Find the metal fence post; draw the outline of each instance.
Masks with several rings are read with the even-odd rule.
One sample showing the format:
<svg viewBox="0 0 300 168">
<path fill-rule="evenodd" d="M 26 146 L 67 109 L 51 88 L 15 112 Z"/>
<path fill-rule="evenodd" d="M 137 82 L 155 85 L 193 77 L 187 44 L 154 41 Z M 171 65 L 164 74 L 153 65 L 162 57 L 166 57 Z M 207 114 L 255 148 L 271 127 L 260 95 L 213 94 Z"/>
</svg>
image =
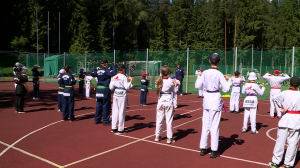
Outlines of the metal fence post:
<svg viewBox="0 0 300 168">
<path fill-rule="evenodd" d="M 65 51 L 64 54 L 64 60 L 63 65 L 65 66 L 66 59 L 65 55 Z"/>
<path fill-rule="evenodd" d="M 116 64 L 116 53 L 114 49 L 114 67 Z"/>
<path fill-rule="evenodd" d="M 87 51 L 85 51 L 85 70 L 87 73 Z"/>
<path fill-rule="evenodd" d="M 260 72 L 259 72 L 261 77 L 262 73 L 261 71 L 263 70 L 261 70 L 262 68 L 262 57 L 263 53 L 262 55 L 263 49 L 262 47 L 261 52 L 261 57 L 260 68 Z"/>
<path fill-rule="evenodd" d="M 186 93 L 188 93 L 188 76 L 189 72 L 188 74 L 189 60 L 189 48 L 187 48 L 187 68 L 186 72 L 187 70 L 186 74 L 187 78 L 186 76 Z"/>
<path fill-rule="evenodd" d="M 149 51 L 147 47 L 146 61 L 146 74 L 148 74 L 148 58 L 149 54 L 148 56 Z M 148 79 L 148 76 L 146 76 L 146 79 Z"/>
<path fill-rule="evenodd" d="M 292 71 L 291 75 L 293 78 L 294 74 L 294 58 L 295 50 L 295 46 L 293 46 L 293 50 L 292 59 Z"/>
<path fill-rule="evenodd" d="M 44 72 L 43 74 L 44 78 L 44 83 L 45 81 L 45 52 L 44 55 L 44 68 L 43 66 Z"/>
<path fill-rule="evenodd" d="M 237 47 L 235 47 L 235 71 L 237 71 Z"/>
</svg>

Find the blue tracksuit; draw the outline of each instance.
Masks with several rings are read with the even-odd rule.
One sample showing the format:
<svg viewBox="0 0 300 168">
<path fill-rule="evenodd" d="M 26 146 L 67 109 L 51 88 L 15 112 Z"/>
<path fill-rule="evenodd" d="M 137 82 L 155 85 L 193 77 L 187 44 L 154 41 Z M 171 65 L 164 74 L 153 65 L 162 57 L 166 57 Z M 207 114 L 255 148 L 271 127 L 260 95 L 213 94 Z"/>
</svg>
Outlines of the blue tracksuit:
<svg viewBox="0 0 300 168">
<path fill-rule="evenodd" d="M 184 72 L 183 68 L 177 68 L 175 71 L 175 75 L 177 80 L 179 80 L 181 84 L 178 91 L 180 95 L 181 93 L 182 95 L 182 83 L 184 76 Z"/>
<path fill-rule="evenodd" d="M 149 85 L 149 81 L 145 78 L 144 77 L 141 81 L 141 88 L 140 103 L 141 105 L 145 105 L 146 103 L 147 92 L 148 92 L 147 86 Z"/>
<path fill-rule="evenodd" d="M 63 107 L 64 107 L 63 111 L 63 115 L 62 116 L 64 120 L 67 120 L 69 116 L 70 121 L 71 120 L 74 119 L 74 89 L 73 85 L 77 84 L 76 83 L 76 81 L 71 73 L 68 72 L 60 78 L 62 78 L 62 84 L 65 86 L 64 91 L 64 103 Z"/>
<path fill-rule="evenodd" d="M 33 82 L 33 86 L 34 90 L 33 93 L 33 97 L 35 98 L 39 97 L 39 76 L 43 76 L 44 71 L 40 71 L 40 73 L 38 70 L 34 69 L 32 69 Z"/>
<path fill-rule="evenodd" d="M 79 75 L 79 94 L 83 94 L 83 89 L 85 74 L 82 72 L 80 72 Z"/>
<path fill-rule="evenodd" d="M 58 79 L 59 88 L 58 91 L 58 110 L 59 108 L 62 112 L 64 108 L 63 105 L 64 96 L 63 98 L 64 89 L 65 85 L 64 87 L 62 76 L 59 76 Z"/>
<path fill-rule="evenodd" d="M 91 76 L 96 77 L 97 77 L 98 81 L 97 85 L 96 96 L 97 101 L 96 108 L 95 120 L 94 121 L 96 124 L 101 122 L 102 114 L 103 111 L 103 123 L 109 123 L 110 121 L 111 101 L 111 92 L 109 88 L 110 80 L 111 82 L 111 77 L 117 74 L 117 71 L 115 67 L 113 65 L 110 70 L 104 67 L 101 67 L 98 71 L 96 68 L 92 71 Z"/>
</svg>

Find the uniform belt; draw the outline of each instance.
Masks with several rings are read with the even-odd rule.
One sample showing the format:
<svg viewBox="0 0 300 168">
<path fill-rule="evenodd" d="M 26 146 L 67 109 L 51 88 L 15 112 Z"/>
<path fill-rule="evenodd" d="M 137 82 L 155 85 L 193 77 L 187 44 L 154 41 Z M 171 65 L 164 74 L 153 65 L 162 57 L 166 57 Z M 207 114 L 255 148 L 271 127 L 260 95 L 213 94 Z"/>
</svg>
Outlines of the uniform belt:
<svg viewBox="0 0 300 168">
<path fill-rule="evenodd" d="M 72 85 L 68 86 L 68 85 L 64 87 L 74 87 Z"/>
<path fill-rule="evenodd" d="M 287 113 L 292 114 L 300 114 L 300 111 L 287 111 Z"/>
<path fill-rule="evenodd" d="M 127 90 L 125 88 L 118 87 L 115 89 L 123 90 Z"/>
<path fill-rule="evenodd" d="M 59 89 L 64 89 L 64 87 L 59 87 Z"/>
<path fill-rule="evenodd" d="M 252 94 L 247 94 L 247 96 L 256 96 L 258 95 Z"/>
<path fill-rule="evenodd" d="M 35 76 L 32 78 L 39 78 L 39 76 Z"/>
<path fill-rule="evenodd" d="M 92 83 L 89 81 L 87 81 L 87 83 Z"/>
<path fill-rule="evenodd" d="M 280 87 L 271 87 L 271 89 L 280 89 Z"/>
<path fill-rule="evenodd" d="M 29 90 L 27 84 L 25 83 L 27 82 L 23 83 L 20 85 L 24 85 L 26 89 L 27 93 L 29 93 Z"/>
<path fill-rule="evenodd" d="M 212 91 L 206 90 L 206 92 L 211 93 L 218 93 L 219 91 L 220 90 Z"/>
<path fill-rule="evenodd" d="M 143 86 L 147 87 L 147 85 L 140 85 Z"/>
<path fill-rule="evenodd" d="M 180 77 L 182 76 L 178 76 L 176 77 Z"/>
<path fill-rule="evenodd" d="M 79 78 L 79 80 L 84 80 L 84 78 Z"/>
<path fill-rule="evenodd" d="M 159 94 L 172 94 L 170 93 L 162 93 L 162 92 Z"/>
<path fill-rule="evenodd" d="M 97 86 L 97 89 L 108 89 L 110 87 L 106 86 Z"/>
<path fill-rule="evenodd" d="M 240 87 L 240 85 L 232 85 L 235 87 Z"/>
</svg>

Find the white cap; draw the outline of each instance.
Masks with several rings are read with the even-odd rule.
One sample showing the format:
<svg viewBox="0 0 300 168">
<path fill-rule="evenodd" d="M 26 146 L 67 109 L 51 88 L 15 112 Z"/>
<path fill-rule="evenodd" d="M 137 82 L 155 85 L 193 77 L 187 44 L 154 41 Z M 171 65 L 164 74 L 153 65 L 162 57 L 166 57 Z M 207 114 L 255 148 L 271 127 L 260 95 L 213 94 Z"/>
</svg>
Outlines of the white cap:
<svg viewBox="0 0 300 168">
<path fill-rule="evenodd" d="M 58 72 L 62 74 L 65 73 L 67 72 L 63 69 L 62 69 Z"/>
<path fill-rule="evenodd" d="M 28 68 L 26 68 L 25 65 L 22 69 L 22 73 L 27 73 L 28 72 Z"/>
<path fill-rule="evenodd" d="M 249 73 L 248 81 L 249 80 L 257 80 L 256 74 L 253 72 Z"/>
<path fill-rule="evenodd" d="M 82 67 L 80 67 L 80 70 L 85 69 Z"/>
<path fill-rule="evenodd" d="M 16 61 L 15 66 L 19 67 L 20 65 L 20 67 L 23 66 L 21 63 L 17 62 Z"/>
</svg>

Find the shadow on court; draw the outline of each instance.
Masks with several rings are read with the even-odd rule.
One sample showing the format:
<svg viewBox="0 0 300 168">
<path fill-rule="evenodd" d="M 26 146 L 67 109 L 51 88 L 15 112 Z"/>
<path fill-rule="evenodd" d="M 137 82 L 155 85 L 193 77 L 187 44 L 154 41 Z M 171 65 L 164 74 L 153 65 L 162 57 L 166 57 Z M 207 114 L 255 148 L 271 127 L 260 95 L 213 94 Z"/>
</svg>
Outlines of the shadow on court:
<svg viewBox="0 0 300 168">
<path fill-rule="evenodd" d="M 173 121 L 176 120 L 178 120 L 184 118 L 189 118 L 193 117 L 189 114 L 179 115 L 181 114 L 176 114 L 175 116 L 174 114 Z"/>
<path fill-rule="evenodd" d="M 223 154 L 226 150 L 230 148 L 234 145 L 242 145 L 245 141 L 241 139 L 237 139 L 238 137 L 238 135 L 236 134 L 234 134 L 229 137 L 220 136 L 219 139 L 219 147 L 218 151 L 221 153 L 219 154 Z"/>
<path fill-rule="evenodd" d="M 85 115 L 81 117 L 76 117 L 75 120 L 76 121 L 84 120 L 93 118 L 96 116 L 93 114 L 89 114 Z"/>
<path fill-rule="evenodd" d="M 40 108 L 40 109 L 33 109 L 33 110 L 29 110 L 27 111 L 27 110 L 25 110 L 26 111 L 26 113 L 30 113 L 30 112 L 42 112 L 47 110 L 55 110 L 55 108 Z M 24 108 L 25 109 L 25 108 Z"/>
<path fill-rule="evenodd" d="M 132 116 L 126 115 L 125 120 L 125 121 L 134 120 L 143 120 L 146 118 L 144 117 L 140 117 L 140 115 L 136 115 Z"/>
<path fill-rule="evenodd" d="M 155 123 L 157 122 L 152 122 L 148 123 L 137 123 L 130 127 L 125 128 L 125 131 L 128 132 L 133 132 L 131 131 L 139 130 L 145 128 L 151 128 L 155 127 Z"/>
<path fill-rule="evenodd" d="M 195 131 L 195 129 L 189 129 L 185 130 L 177 129 L 177 132 L 172 135 L 174 136 L 176 141 L 177 141 L 188 136 L 190 134 L 194 134 L 199 132 Z"/>
</svg>

